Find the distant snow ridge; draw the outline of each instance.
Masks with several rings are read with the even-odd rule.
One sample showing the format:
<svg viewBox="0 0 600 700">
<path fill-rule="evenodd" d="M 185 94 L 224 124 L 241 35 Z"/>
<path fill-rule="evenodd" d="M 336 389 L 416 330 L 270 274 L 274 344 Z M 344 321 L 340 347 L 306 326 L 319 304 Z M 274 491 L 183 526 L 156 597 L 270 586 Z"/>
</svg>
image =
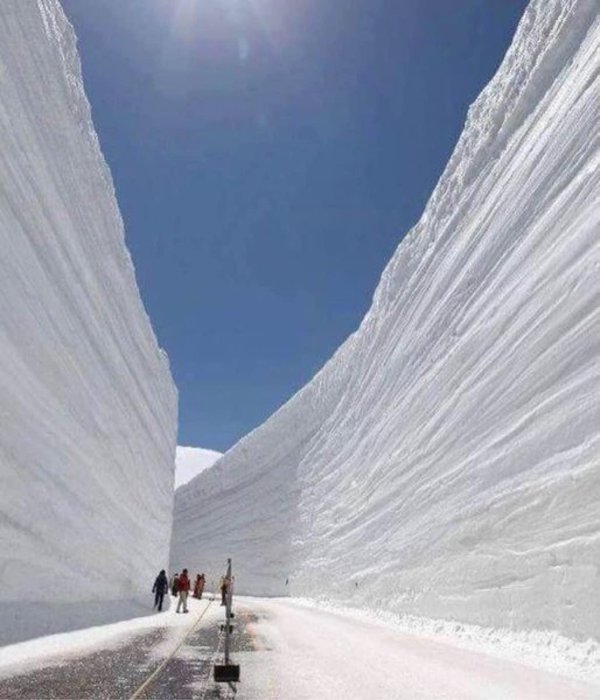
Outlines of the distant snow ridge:
<svg viewBox="0 0 600 700">
<path fill-rule="evenodd" d="M 512 45 L 497 74 L 472 107 L 457 147 L 419 222 L 401 244 L 384 273 L 371 308 L 360 327 L 309 384 L 276 413 L 176 496 L 172 564 L 220 568 L 225 555 L 234 556 L 239 591 L 261 594 L 293 594 L 395 613 L 525 631 L 546 629 L 577 639 L 600 638 L 600 132 L 600 24 L 596 0 L 534 0 L 526 10 Z"/>
<path fill-rule="evenodd" d="M 178 446 L 176 452 L 175 489 L 187 483 L 206 469 L 213 465 L 222 455 L 222 453 L 212 450 L 200 448 L 183 446 Z"/>
<path fill-rule="evenodd" d="M 167 564 L 172 512 L 176 423 L 176 392 L 165 355 L 160 351 L 140 299 L 109 172 L 100 151 L 83 88 L 74 34 L 57 0 L 2 0 L 0 13 L 0 423 L 0 643 L 124 616 L 137 610 L 127 602 L 143 594 L 147 602 L 155 570 Z"/>
</svg>

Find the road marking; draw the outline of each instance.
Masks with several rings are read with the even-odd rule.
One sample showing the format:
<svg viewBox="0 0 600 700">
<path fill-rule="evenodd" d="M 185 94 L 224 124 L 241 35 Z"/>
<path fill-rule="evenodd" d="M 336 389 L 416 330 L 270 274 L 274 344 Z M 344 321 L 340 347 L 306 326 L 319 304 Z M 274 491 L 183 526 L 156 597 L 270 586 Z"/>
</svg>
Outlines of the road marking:
<svg viewBox="0 0 600 700">
<path fill-rule="evenodd" d="M 174 650 L 130 697 L 130 700 L 137 700 L 145 690 L 160 673 L 181 648 L 186 641 L 195 630 L 207 611 L 213 600 L 209 600 L 207 605 L 188 631 L 183 637 Z"/>
</svg>

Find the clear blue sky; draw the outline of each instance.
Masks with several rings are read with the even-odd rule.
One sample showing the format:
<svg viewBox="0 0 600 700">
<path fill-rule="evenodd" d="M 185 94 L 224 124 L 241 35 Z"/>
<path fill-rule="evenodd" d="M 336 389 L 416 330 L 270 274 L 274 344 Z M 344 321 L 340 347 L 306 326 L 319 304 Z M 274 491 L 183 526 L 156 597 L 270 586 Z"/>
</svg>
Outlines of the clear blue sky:
<svg viewBox="0 0 600 700">
<path fill-rule="evenodd" d="M 362 320 L 383 269 L 405 232 L 416 222 L 460 134 L 467 108 L 498 67 L 527 2 L 522 0 L 62 0 L 77 32 L 86 88 L 103 151 L 112 171 L 141 292 L 160 344 L 167 350 L 180 395 L 179 443 L 224 450 L 265 419 L 312 376 Z"/>
</svg>

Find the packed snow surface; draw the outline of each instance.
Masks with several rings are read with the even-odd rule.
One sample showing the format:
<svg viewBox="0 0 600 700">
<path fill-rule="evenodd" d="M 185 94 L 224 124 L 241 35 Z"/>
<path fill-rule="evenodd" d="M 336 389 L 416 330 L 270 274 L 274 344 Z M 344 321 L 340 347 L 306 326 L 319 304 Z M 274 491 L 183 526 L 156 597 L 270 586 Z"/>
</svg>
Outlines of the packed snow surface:
<svg viewBox="0 0 600 700">
<path fill-rule="evenodd" d="M 600 114 L 600 6 L 597 0 L 533 0 L 527 9 L 499 71 L 469 110 L 464 131 L 420 221 L 401 243 L 385 271 L 365 320 L 313 380 L 264 424 L 241 441 L 214 466 L 180 489 L 176 496 L 172 565 L 221 571 L 225 555 L 233 556 L 240 593 L 289 594 L 376 610 L 388 610 L 414 620 L 445 621 L 458 632 L 464 623 L 521 634 L 541 634 L 544 640 L 600 638 Z M 590 642 L 590 656 L 597 652 L 597 642 Z"/>
<path fill-rule="evenodd" d="M 215 464 L 218 459 L 222 456 L 222 453 L 216 451 L 200 448 L 184 446 L 177 446 L 176 452 L 175 489 L 187 483 L 193 478 L 209 467 Z"/>
<path fill-rule="evenodd" d="M 561 659 L 549 669 L 534 669 L 517 659 L 499 659 L 477 648 L 465 649 L 444 640 L 404 633 L 389 622 L 378 622 L 347 612 L 312 609 L 293 599 L 257 600 L 243 599 L 235 608 L 238 616 L 250 611 L 256 620 L 249 628 L 255 648 L 249 653 L 234 653 L 234 661 L 241 664 L 240 700 L 310 700 L 317 697 L 321 700 L 370 700 L 376 698 L 414 700 L 595 700 L 600 696 L 600 684 L 598 680 L 561 677 Z"/>
<path fill-rule="evenodd" d="M 132 614 L 129 601 L 149 589 L 159 567 L 167 564 L 172 512 L 176 423 L 176 394 L 166 358 L 159 348 L 140 299 L 109 172 L 100 151 L 83 88 L 74 34 L 57 0 L 2 0 L 0 7 L 0 347 L 0 643 Z"/>
</svg>

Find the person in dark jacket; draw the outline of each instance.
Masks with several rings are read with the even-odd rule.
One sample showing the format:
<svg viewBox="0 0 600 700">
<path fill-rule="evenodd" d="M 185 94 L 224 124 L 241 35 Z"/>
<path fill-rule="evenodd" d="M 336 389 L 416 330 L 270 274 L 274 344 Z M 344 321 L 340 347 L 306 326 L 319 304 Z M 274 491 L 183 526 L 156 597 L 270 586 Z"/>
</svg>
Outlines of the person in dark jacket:
<svg viewBox="0 0 600 700">
<path fill-rule="evenodd" d="M 178 597 L 179 583 L 179 575 L 180 574 L 176 573 L 175 574 L 171 580 L 170 584 L 171 592 L 174 597 Z"/>
<path fill-rule="evenodd" d="M 155 580 L 154 585 L 152 590 L 155 594 L 155 601 L 154 608 L 158 608 L 158 612 L 162 611 L 163 599 L 168 590 L 168 581 L 165 570 L 161 570 L 159 574 Z"/>
</svg>

